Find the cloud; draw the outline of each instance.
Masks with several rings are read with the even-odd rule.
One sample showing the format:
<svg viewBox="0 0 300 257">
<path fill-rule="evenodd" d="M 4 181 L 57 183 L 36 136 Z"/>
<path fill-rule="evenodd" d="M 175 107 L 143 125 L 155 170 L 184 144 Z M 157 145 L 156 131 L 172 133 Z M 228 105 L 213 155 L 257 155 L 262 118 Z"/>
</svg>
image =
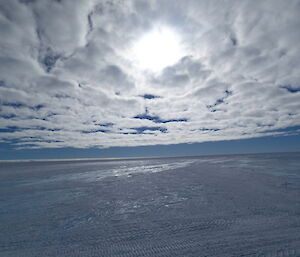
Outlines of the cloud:
<svg viewBox="0 0 300 257">
<path fill-rule="evenodd" d="M 112 0 L 100 1 L 96 0 L 84 1 L 63 0 L 59 1 L 22 1 L 12 0 L 0 2 L 0 141 L 10 143 L 20 148 L 67 147 L 87 148 L 93 147 L 129 146 L 184 143 L 237 139 L 295 133 L 299 133 L 300 117 L 300 75 L 299 20 L 300 0 L 283 1 L 279 0 L 253 1 L 204 1 L 136 0 L 126 1 Z M 129 51 L 136 41 L 156 26 L 161 25 L 172 28 L 180 37 L 184 53 L 178 62 L 158 72 L 145 71 L 137 68 Z"/>
</svg>

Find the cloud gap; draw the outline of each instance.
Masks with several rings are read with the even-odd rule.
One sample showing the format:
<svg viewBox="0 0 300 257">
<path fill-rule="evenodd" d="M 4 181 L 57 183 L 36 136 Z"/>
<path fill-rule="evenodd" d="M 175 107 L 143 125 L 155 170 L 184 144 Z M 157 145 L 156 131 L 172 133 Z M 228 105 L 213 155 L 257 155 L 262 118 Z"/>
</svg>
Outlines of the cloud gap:
<svg viewBox="0 0 300 257">
<path fill-rule="evenodd" d="M 207 105 L 207 108 L 211 110 L 213 112 L 219 111 L 216 109 L 212 109 L 212 108 L 222 104 L 225 103 L 225 99 L 232 95 L 233 92 L 228 90 L 226 90 L 224 91 L 225 95 L 223 98 L 221 98 L 217 99 L 215 103 L 211 105 Z"/>
<path fill-rule="evenodd" d="M 142 98 L 150 100 L 153 99 L 161 98 L 161 96 L 154 95 L 150 94 L 143 94 L 145 95 L 140 95 L 141 98 L 142 96 Z"/>
<path fill-rule="evenodd" d="M 163 123 L 180 122 L 187 122 L 188 120 L 187 118 L 173 119 L 164 120 L 162 119 L 158 116 L 153 116 L 148 114 L 148 110 L 146 107 L 145 112 L 145 113 L 137 115 L 132 118 L 136 119 L 145 120 L 149 120 L 155 123 Z"/>
<path fill-rule="evenodd" d="M 280 88 L 284 89 L 291 93 L 295 93 L 300 92 L 300 87 L 292 87 L 289 85 L 283 85 L 285 86 L 280 86 Z"/>
<path fill-rule="evenodd" d="M 143 133 L 146 131 L 160 131 L 162 133 L 167 133 L 167 128 L 163 127 L 156 126 L 152 127 L 148 126 L 145 126 L 141 127 L 137 127 L 129 128 L 135 130 L 135 132 L 125 132 L 121 134 L 150 134 L 148 133 Z"/>
<path fill-rule="evenodd" d="M 85 134 L 89 134 L 100 133 L 98 132 L 103 133 L 107 133 L 112 132 L 110 130 L 102 129 L 97 129 L 95 130 L 85 130 L 81 131 L 81 133 Z"/>
</svg>

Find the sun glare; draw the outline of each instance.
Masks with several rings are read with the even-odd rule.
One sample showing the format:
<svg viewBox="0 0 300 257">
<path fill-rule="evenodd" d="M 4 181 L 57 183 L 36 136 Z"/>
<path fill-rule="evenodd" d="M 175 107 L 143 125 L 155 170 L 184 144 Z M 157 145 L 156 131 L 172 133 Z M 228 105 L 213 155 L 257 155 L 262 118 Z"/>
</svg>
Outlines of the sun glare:
<svg viewBox="0 0 300 257">
<path fill-rule="evenodd" d="M 174 64 L 184 55 L 183 52 L 179 37 L 172 29 L 165 27 L 159 27 L 146 34 L 138 41 L 134 44 L 133 49 L 133 57 L 135 62 L 138 67 L 144 70 L 150 70 L 156 72 L 161 70 L 166 67 Z"/>
</svg>

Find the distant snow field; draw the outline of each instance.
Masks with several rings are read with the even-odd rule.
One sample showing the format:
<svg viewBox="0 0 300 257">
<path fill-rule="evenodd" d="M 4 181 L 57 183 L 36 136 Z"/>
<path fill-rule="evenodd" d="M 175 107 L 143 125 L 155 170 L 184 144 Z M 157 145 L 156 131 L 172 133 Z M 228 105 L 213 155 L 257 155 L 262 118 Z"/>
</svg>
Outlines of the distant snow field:
<svg viewBox="0 0 300 257">
<path fill-rule="evenodd" d="M 140 257 L 144 256 L 217 257 L 237 256 L 254 257 L 300 256 L 300 153 L 242 155 L 126 160 L 49 161 L 37 162 L 0 162 L 0 256 L 10 257 L 75 256 L 104 257 L 133 256 Z"/>
</svg>

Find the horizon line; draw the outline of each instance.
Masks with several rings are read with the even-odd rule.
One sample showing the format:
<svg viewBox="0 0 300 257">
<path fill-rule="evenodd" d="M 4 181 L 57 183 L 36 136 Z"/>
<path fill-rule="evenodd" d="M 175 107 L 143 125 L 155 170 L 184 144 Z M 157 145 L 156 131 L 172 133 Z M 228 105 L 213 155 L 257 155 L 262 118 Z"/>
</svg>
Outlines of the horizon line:
<svg viewBox="0 0 300 257">
<path fill-rule="evenodd" d="M 173 156 L 149 156 L 137 157 L 139 156 L 133 157 L 111 157 L 87 158 L 89 157 L 83 158 L 60 158 L 38 159 L 40 158 L 32 159 L 21 159 L 1 160 L 0 158 L 0 163 L 13 162 L 58 162 L 79 161 L 108 161 L 129 160 L 151 159 L 173 158 L 191 158 L 202 157 L 219 156 L 223 156 L 242 155 L 246 155 L 267 154 L 277 154 L 296 153 L 300 153 L 300 151 L 291 151 L 285 152 L 277 151 L 279 152 L 273 151 L 275 152 L 254 152 L 244 153 L 212 154 L 193 155 Z"/>
</svg>

